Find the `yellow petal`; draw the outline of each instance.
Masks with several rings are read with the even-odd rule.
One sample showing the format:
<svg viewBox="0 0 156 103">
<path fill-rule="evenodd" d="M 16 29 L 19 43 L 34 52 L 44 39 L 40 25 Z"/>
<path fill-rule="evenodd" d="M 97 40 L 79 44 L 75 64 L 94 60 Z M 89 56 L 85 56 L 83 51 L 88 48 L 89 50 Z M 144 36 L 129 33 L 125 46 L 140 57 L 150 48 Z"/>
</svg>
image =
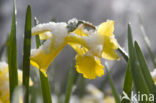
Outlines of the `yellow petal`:
<svg viewBox="0 0 156 103">
<path fill-rule="evenodd" d="M 110 37 L 104 36 L 105 37 L 104 40 L 103 48 L 102 57 L 109 60 L 119 60 L 120 58 L 119 57 L 115 52 L 115 50 L 119 47 L 117 42 L 115 38 L 114 37 Z"/>
<path fill-rule="evenodd" d="M 97 32 L 99 35 L 106 36 L 112 36 L 114 31 L 114 21 L 110 20 L 106 20 L 108 21 L 101 23 L 103 24 L 100 24 L 97 30 Z"/>
<path fill-rule="evenodd" d="M 67 43 L 80 55 L 84 54 L 89 50 L 87 48 L 83 47 L 79 44 L 73 43 Z"/>
<path fill-rule="evenodd" d="M 115 103 L 115 101 L 113 97 L 109 96 L 110 97 L 105 97 L 104 99 L 104 103 Z"/>
<path fill-rule="evenodd" d="M 116 53 L 114 49 L 107 48 L 105 49 L 104 49 L 102 53 L 102 57 L 109 60 L 120 60 L 120 58 Z"/>
<path fill-rule="evenodd" d="M 65 39 L 67 43 L 71 43 L 78 44 L 87 48 L 88 48 L 88 46 L 86 42 L 83 38 L 80 37 L 82 36 L 76 36 L 78 35 L 69 34 L 71 35 L 67 35 Z"/>
<path fill-rule="evenodd" d="M 63 42 L 57 45 L 57 43 L 56 45 L 53 38 L 48 48 L 47 45 L 47 43 L 45 43 L 41 46 L 40 47 L 40 48 L 34 50 L 32 54 L 31 52 L 31 58 L 30 56 L 31 64 L 39 69 L 41 69 L 39 70 L 43 72 L 42 73 L 46 74 L 46 72 L 49 66 L 58 54 L 59 54 L 66 44 L 67 43 Z M 47 48 L 47 52 L 46 50 Z"/>
<path fill-rule="evenodd" d="M 104 39 L 104 41 L 103 48 L 106 49 L 108 48 L 116 50 L 114 49 L 118 49 L 119 46 L 116 39 L 113 37 L 109 37 L 105 36 Z"/>
<path fill-rule="evenodd" d="M 52 32 L 49 30 L 42 30 L 40 31 L 32 32 L 32 36 L 43 34 L 46 32 Z"/>
<path fill-rule="evenodd" d="M 89 35 L 82 30 L 84 29 L 78 28 L 76 29 L 72 32 L 80 36 L 87 36 Z"/>
<path fill-rule="evenodd" d="M 52 37 L 52 33 L 50 32 L 45 32 L 40 34 L 39 33 L 40 40 L 46 40 Z"/>
<path fill-rule="evenodd" d="M 1 74 L 0 77 L 0 103 L 10 103 L 10 98 L 9 100 L 10 96 L 9 98 L 10 95 L 9 90 L 9 78 L 8 74 L 9 76 L 8 65 L 6 62 L 0 62 L 0 70 Z M 19 84 L 23 83 L 22 82 L 22 71 L 18 70 L 18 76 Z M 30 86 L 34 84 L 33 83 L 31 79 L 29 77 Z"/>
<path fill-rule="evenodd" d="M 38 67 L 36 68 L 45 69 L 46 70 L 51 63 L 54 58 L 55 55 L 51 54 L 53 53 L 47 53 L 47 54 L 42 51 L 40 51 L 37 55 L 33 56 L 31 56 L 31 59 L 30 57 L 32 65 Z"/>
<path fill-rule="evenodd" d="M 0 98 L 0 103 L 3 103 L 1 99 Z"/>
<path fill-rule="evenodd" d="M 87 52 L 87 48 L 81 46 L 86 46 L 86 42 L 80 37 L 83 36 L 87 36 L 89 35 L 85 33 L 82 28 L 78 28 L 74 30 L 73 33 L 75 33 L 75 37 L 74 35 L 68 35 L 66 38 L 66 40 L 71 47 L 80 55 L 81 55 Z"/>
<path fill-rule="evenodd" d="M 104 73 L 104 69 L 103 71 L 104 66 L 102 65 L 100 60 L 95 58 L 96 57 L 84 55 L 77 55 L 76 58 L 76 68 L 77 72 L 82 73 L 85 78 L 91 79 L 95 79 L 97 75 L 98 76 L 101 77 Z"/>
</svg>

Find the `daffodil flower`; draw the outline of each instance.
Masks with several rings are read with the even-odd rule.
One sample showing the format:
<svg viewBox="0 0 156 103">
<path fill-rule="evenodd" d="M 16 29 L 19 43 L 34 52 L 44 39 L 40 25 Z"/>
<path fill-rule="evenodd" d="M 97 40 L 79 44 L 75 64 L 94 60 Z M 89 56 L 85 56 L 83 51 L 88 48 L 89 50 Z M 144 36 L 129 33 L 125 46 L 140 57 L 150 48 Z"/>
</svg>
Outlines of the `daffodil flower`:
<svg viewBox="0 0 156 103">
<path fill-rule="evenodd" d="M 76 58 L 76 68 L 77 72 L 78 72 L 82 74 L 83 74 L 84 77 L 90 79 L 95 79 L 97 75 L 98 76 L 101 77 L 104 73 L 103 67 L 104 69 L 104 67 L 101 63 L 100 58 L 96 57 L 97 56 L 93 56 L 86 54 L 82 55 L 77 55 Z"/>
<path fill-rule="evenodd" d="M 46 73 L 47 69 L 54 59 L 64 47 L 67 43 L 73 47 L 78 54 L 76 56 L 76 70 L 80 73 L 82 73 L 84 77 L 90 79 L 95 79 L 97 75 L 98 76 L 101 77 L 104 73 L 104 69 L 103 71 L 104 66 L 101 63 L 101 58 L 105 58 L 110 60 L 114 60 L 119 59 L 118 55 L 114 52 L 118 47 L 117 41 L 114 37 L 113 33 L 114 29 L 114 22 L 110 20 L 101 24 L 97 27 L 97 30 L 86 30 L 83 25 L 81 25 L 75 29 L 75 30 L 70 27 L 70 25 L 74 27 L 76 26 L 71 23 L 73 22 L 78 23 L 77 20 L 72 20 L 72 22 L 69 22 L 68 21 L 68 25 L 65 23 L 56 23 L 52 22 L 44 24 L 40 24 L 35 27 L 32 28 L 32 35 L 39 35 L 41 39 L 45 40 L 47 38 L 46 42 L 37 49 L 33 49 L 31 52 L 31 57 L 30 57 L 32 65 L 37 67 L 38 68 L 46 75 Z M 70 32 L 70 30 L 73 30 L 73 32 Z"/>
<path fill-rule="evenodd" d="M 80 100 L 81 103 L 91 103 L 89 102 L 94 103 L 115 103 L 115 101 L 113 97 L 111 96 L 105 96 L 105 93 L 104 95 L 102 91 L 101 91 L 93 85 L 90 84 L 86 86 L 86 88 L 89 93 L 89 94 L 85 96 L 81 99 Z"/>
<path fill-rule="evenodd" d="M 110 60 L 119 60 L 119 56 L 115 53 L 115 51 L 118 47 L 118 44 L 113 34 L 114 30 L 114 21 L 110 20 L 108 20 L 108 21 L 101 24 L 97 27 L 97 30 L 87 30 L 83 28 L 83 26 L 78 27 L 74 32 L 67 35 L 66 40 L 71 47 L 73 47 L 78 54 L 76 57 L 76 68 L 79 73 L 82 73 L 85 78 L 91 79 L 95 79 L 97 75 L 98 77 L 102 76 L 104 73 L 103 67 L 104 67 L 101 63 L 100 59 L 103 58 Z"/>
<path fill-rule="evenodd" d="M 151 73 L 152 78 L 155 84 L 156 84 L 156 69 L 154 69 Z"/>
<path fill-rule="evenodd" d="M 63 22 L 60 23 L 51 22 L 44 24 L 40 24 L 32 28 L 32 36 L 36 35 L 40 35 L 40 38 L 44 39 L 48 39 L 43 43 L 45 44 L 41 45 L 38 49 L 32 49 L 31 54 L 31 58 L 30 56 L 31 62 L 31 63 L 34 67 L 35 66 L 41 70 L 45 75 L 46 77 L 46 72 L 49 66 L 52 62 L 54 59 L 64 47 L 66 45 L 65 38 L 68 33 L 67 26 L 67 24 Z"/>
<path fill-rule="evenodd" d="M 9 94 L 10 96 L 9 87 L 9 77 L 8 64 L 5 62 L 0 62 L 0 103 L 10 103 L 10 99 Z M 19 84 L 23 83 L 22 82 L 22 71 L 18 70 L 18 76 Z M 30 81 L 29 84 L 32 85 L 33 85 L 33 83 L 31 79 L 28 81 Z"/>
</svg>

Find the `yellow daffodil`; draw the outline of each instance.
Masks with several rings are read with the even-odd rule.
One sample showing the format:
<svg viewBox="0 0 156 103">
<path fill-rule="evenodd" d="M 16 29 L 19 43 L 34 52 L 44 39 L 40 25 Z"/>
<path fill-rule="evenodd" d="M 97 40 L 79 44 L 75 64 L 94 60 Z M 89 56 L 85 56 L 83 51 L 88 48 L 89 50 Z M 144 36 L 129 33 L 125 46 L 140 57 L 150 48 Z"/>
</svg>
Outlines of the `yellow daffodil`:
<svg viewBox="0 0 156 103">
<path fill-rule="evenodd" d="M 46 77 L 46 72 L 49 66 L 54 59 L 64 47 L 66 44 L 65 39 L 64 39 L 68 32 L 67 28 L 67 24 L 65 23 L 59 23 L 49 22 L 51 23 L 44 24 L 40 24 L 33 28 L 32 29 L 32 36 L 37 35 L 43 35 L 40 38 L 42 37 L 42 39 L 48 39 L 44 42 L 45 43 L 38 48 L 39 49 L 34 49 L 31 51 L 31 55 L 30 60 L 31 58 L 31 63 L 34 67 L 35 66 L 41 70 L 45 75 Z M 50 35 L 50 32 L 51 34 L 50 38 L 49 36 L 44 36 L 48 31 L 48 35 Z"/>
<path fill-rule="evenodd" d="M 86 86 L 86 88 L 89 93 L 89 95 L 84 96 L 80 101 L 80 103 L 115 103 L 115 101 L 113 97 L 111 96 L 104 96 L 103 92 L 101 91 L 93 85 L 90 84 Z"/>
<path fill-rule="evenodd" d="M 66 40 L 68 43 L 78 54 L 76 57 L 76 70 L 80 73 L 82 73 L 85 78 L 91 79 L 95 79 L 97 75 L 98 77 L 102 76 L 104 73 L 103 69 L 103 65 L 101 63 L 100 59 L 103 58 L 110 60 L 119 60 L 119 56 L 115 53 L 115 51 L 118 47 L 118 44 L 115 38 L 113 33 L 114 31 L 114 21 L 110 20 L 108 20 L 108 21 L 101 24 L 97 27 L 97 30 L 89 30 L 89 31 L 83 28 L 84 27 L 80 25 L 74 32 L 67 35 Z"/>
<path fill-rule="evenodd" d="M 1 72 L 0 77 L 0 103 L 10 103 L 10 99 L 9 94 L 10 96 L 9 89 L 9 77 L 8 68 L 8 64 L 5 62 L 0 62 L 0 74 Z M 22 73 L 19 69 L 18 72 L 18 76 L 19 82 L 21 85 L 22 81 Z M 33 83 L 30 78 L 30 85 L 34 84 Z"/>
<path fill-rule="evenodd" d="M 114 31 L 114 21 L 110 20 L 107 20 L 109 21 L 103 23 L 99 25 L 97 31 L 98 35 L 99 35 L 104 38 L 103 46 L 102 57 L 107 59 L 110 60 L 114 60 L 119 59 L 119 57 L 115 52 L 115 51 L 118 47 L 118 44 L 115 38 L 114 37 L 113 33 Z"/>
<path fill-rule="evenodd" d="M 46 31 L 48 32 L 42 33 L 39 35 L 41 41 L 42 40 L 46 40 L 52 37 L 52 36 L 51 32 L 50 32 Z"/>
<path fill-rule="evenodd" d="M 72 47 L 79 44 L 81 46 L 79 46 L 80 48 L 75 48 L 73 48 L 77 51 L 76 49 L 78 49 L 82 48 L 83 47 L 87 48 L 90 52 L 91 51 L 94 56 L 97 56 L 101 58 L 101 57 L 105 58 L 109 60 L 118 60 L 119 58 L 119 57 L 115 52 L 115 51 L 118 47 L 118 44 L 115 38 L 113 33 L 114 31 L 114 21 L 110 20 L 108 20 L 108 21 L 101 24 L 97 27 L 97 30 L 91 30 L 89 31 L 80 27 L 81 28 L 76 29 L 72 34 L 71 32 L 68 36 L 67 34 L 66 41 L 69 43 L 74 44 L 70 46 L 72 46 Z M 76 47 L 78 47 L 77 45 Z"/>
<path fill-rule="evenodd" d="M 103 67 L 104 68 L 102 64 L 101 63 L 100 59 L 95 57 L 96 56 L 81 55 L 77 55 L 76 58 L 76 68 L 77 72 L 82 73 L 85 78 L 91 79 L 95 79 L 97 75 L 98 76 L 101 77 L 104 73 Z M 88 69 L 89 67 L 89 71 Z"/>
<path fill-rule="evenodd" d="M 101 24 L 97 27 L 97 30 L 90 30 L 84 29 L 84 25 L 83 24 L 78 26 L 73 32 L 69 32 L 68 24 L 64 23 L 56 23 L 52 22 L 45 24 L 40 24 L 35 27 L 32 28 L 32 35 L 39 35 L 41 40 L 42 38 L 43 40 L 47 39 L 46 42 L 37 49 L 33 49 L 31 52 L 31 57 L 30 57 L 32 65 L 37 67 L 38 68 L 46 75 L 46 73 L 47 69 L 52 62 L 59 53 L 64 47 L 67 43 L 78 53 L 76 56 L 76 70 L 80 73 L 82 73 L 85 78 L 91 79 L 95 79 L 97 75 L 98 76 L 101 77 L 104 73 L 103 67 L 104 67 L 101 63 L 101 58 L 105 58 L 109 60 L 118 60 L 119 58 L 115 51 L 118 47 L 118 44 L 113 34 L 114 30 L 114 21 L 110 20 L 108 20 L 108 21 Z M 76 20 L 73 21 L 77 22 Z"/>
<path fill-rule="evenodd" d="M 102 103 L 115 103 L 115 101 L 113 97 L 109 96 L 107 97 L 105 97 Z"/>
<path fill-rule="evenodd" d="M 152 78 L 155 84 L 156 84 L 156 69 L 154 69 L 151 73 Z"/>
</svg>

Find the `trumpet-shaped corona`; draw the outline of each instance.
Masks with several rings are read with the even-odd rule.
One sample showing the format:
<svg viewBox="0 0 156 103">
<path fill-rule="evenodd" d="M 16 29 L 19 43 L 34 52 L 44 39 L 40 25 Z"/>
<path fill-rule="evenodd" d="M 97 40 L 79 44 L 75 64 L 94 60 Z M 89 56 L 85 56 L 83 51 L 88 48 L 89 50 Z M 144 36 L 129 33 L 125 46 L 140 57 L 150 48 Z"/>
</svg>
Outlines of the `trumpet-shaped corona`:
<svg viewBox="0 0 156 103">
<path fill-rule="evenodd" d="M 82 73 L 85 78 L 91 79 L 95 79 L 97 75 L 98 76 L 100 77 L 104 74 L 103 65 L 101 63 L 100 59 L 93 56 L 85 55 L 77 55 L 76 58 L 76 70 L 80 73 Z"/>
<path fill-rule="evenodd" d="M 108 95 L 109 96 L 105 96 L 105 93 L 104 95 L 102 91 L 101 91 L 93 85 L 91 84 L 90 84 L 86 86 L 86 88 L 89 94 L 83 97 L 80 101 L 80 103 L 115 103 L 115 101 L 113 97 Z"/>
<path fill-rule="evenodd" d="M 156 69 L 154 69 L 151 73 L 152 78 L 155 84 L 156 84 Z"/>
</svg>

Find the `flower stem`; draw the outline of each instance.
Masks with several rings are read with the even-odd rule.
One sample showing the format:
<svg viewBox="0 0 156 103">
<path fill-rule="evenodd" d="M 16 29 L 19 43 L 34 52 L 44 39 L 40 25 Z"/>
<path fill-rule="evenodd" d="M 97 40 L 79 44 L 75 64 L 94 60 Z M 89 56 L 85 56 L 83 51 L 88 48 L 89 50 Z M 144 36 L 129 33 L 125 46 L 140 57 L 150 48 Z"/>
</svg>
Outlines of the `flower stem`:
<svg viewBox="0 0 156 103">
<path fill-rule="evenodd" d="M 41 86 L 43 99 L 44 103 L 52 103 L 51 92 L 50 88 L 49 83 L 48 77 L 45 77 L 43 73 L 40 71 L 39 70 L 40 76 Z M 36 46 L 38 49 L 40 45 L 41 45 L 39 37 L 39 35 L 37 35 L 35 36 L 36 42 Z M 34 20 L 36 26 L 37 23 L 37 19 L 36 18 Z"/>
<path fill-rule="evenodd" d="M 76 70 L 74 68 L 74 64 L 72 64 L 72 68 L 71 66 L 68 79 L 67 87 L 66 90 L 65 99 L 64 103 L 69 103 L 70 102 L 70 98 L 72 91 L 72 87 L 74 83 L 75 77 L 77 74 L 76 75 Z"/>
</svg>

